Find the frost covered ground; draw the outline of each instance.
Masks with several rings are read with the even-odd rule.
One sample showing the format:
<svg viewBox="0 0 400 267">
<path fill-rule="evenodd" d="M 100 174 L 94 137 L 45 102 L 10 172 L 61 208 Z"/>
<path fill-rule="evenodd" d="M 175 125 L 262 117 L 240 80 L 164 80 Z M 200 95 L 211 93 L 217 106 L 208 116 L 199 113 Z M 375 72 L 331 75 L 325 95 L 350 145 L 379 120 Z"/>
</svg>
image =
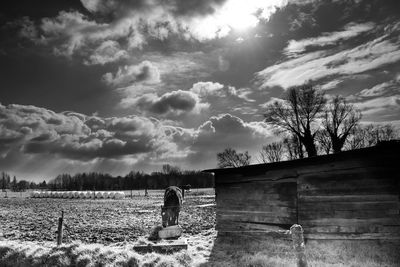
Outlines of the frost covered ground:
<svg viewBox="0 0 400 267">
<path fill-rule="evenodd" d="M 123 242 L 106 245 L 100 244 L 84 244 L 78 241 L 62 245 L 58 247 L 52 242 L 40 242 L 0 241 L 0 266 L 4 267 L 29 266 L 124 266 L 162 266 L 166 267 L 193 266 L 200 266 L 206 264 L 212 249 L 215 234 L 215 230 L 205 230 L 202 234 L 188 235 L 184 235 L 188 242 L 188 250 L 181 251 L 169 255 L 153 253 L 141 254 L 134 251 L 133 246 L 136 244 L 145 244 L 150 242 L 141 238 L 134 242 Z"/>
<path fill-rule="evenodd" d="M 134 252 L 133 245 L 150 243 L 146 238 L 153 227 L 161 224 L 161 206 L 163 202 L 163 191 L 149 191 L 149 197 L 145 197 L 143 191 L 133 191 L 131 196 L 130 192 L 125 192 L 128 197 L 123 200 L 101 199 L 92 200 L 88 199 L 53 199 L 47 198 L 37 199 L 29 198 L 27 194 L 8 194 L 8 198 L 0 197 L 0 266 L 173 266 L 193 266 L 200 265 L 206 262 L 211 252 L 216 234 L 214 229 L 215 223 L 215 198 L 213 189 L 194 190 L 187 193 L 180 214 L 180 224 L 184 231 L 183 237 L 188 243 L 188 250 L 168 255 L 163 255 L 155 253 L 141 254 Z M 63 209 L 65 226 L 63 245 L 59 247 L 55 246 L 57 224 L 62 209 Z"/>
<path fill-rule="evenodd" d="M 125 241 L 136 241 L 140 237 L 148 234 L 153 227 L 161 224 L 161 205 L 163 205 L 163 191 L 150 191 L 150 197 L 144 197 L 143 192 L 133 192 L 132 199 L 127 191 L 128 197 L 123 200 L 101 199 L 72 199 L 30 198 L 26 195 L 4 198 L 0 198 L 0 220 L 1 224 L 0 233 L 0 239 L 30 241 L 55 241 L 58 219 L 63 209 L 65 226 L 64 237 L 64 242 L 80 241 L 84 243 L 98 243 L 107 244 Z M 215 199 L 213 189 L 187 192 L 180 214 L 180 224 L 186 234 L 196 234 L 215 227 Z"/>
</svg>

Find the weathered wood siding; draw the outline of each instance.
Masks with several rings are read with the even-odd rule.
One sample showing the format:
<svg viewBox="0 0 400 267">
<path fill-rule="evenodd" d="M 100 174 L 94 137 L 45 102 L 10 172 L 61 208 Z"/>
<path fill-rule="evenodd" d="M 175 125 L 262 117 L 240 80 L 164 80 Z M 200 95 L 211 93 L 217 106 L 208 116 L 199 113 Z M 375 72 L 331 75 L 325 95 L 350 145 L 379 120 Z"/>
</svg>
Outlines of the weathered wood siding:
<svg viewBox="0 0 400 267">
<path fill-rule="evenodd" d="M 365 150 L 366 153 L 346 153 L 322 162 L 314 163 L 298 168 L 298 221 L 305 230 L 305 237 L 311 239 L 400 239 L 400 208 L 399 197 L 400 163 L 399 152 L 389 148 L 387 149 Z"/>
<path fill-rule="evenodd" d="M 311 239 L 400 239 L 400 147 L 398 142 L 391 145 L 382 146 L 307 159 L 270 164 L 256 165 L 233 169 L 212 170 L 215 174 L 216 197 L 217 203 L 217 229 L 222 232 L 239 231 L 259 231 L 275 229 L 288 229 L 292 224 L 297 223 L 301 224 L 305 231 L 305 237 Z"/>
<path fill-rule="evenodd" d="M 284 229 L 288 228 L 297 221 L 297 185 L 295 173 L 285 172 L 276 172 L 272 171 L 261 175 L 250 175 L 252 176 L 241 175 L 233 176 L 228 174 L 219 176 L 216 186 L 217 208 L 217 229 L 220 231 L 230 231 L 280 229 Z"/>
</svg>

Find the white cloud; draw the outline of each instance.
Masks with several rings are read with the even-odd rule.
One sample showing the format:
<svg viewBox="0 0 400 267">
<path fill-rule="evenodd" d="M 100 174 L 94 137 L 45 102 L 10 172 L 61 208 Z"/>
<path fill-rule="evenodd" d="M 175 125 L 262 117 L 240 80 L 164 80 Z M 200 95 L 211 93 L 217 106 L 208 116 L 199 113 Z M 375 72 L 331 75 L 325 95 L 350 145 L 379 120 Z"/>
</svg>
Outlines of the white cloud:
<svg viewBox="0 0 400 267">
<path fill-rule="evenodd" d="M 341 79 L 334 79 L 336 80 L 332 80 L 322 85 L 321 88 L 322 90 L 326 90 L 326 91 L 328 90 L 335 89 L 339 84 L 343 82 L 343 80 Z"/>
<path fill-rule="evenodd" d="M 92 51 L 106 41 L 120 41 L 124 44 L 122 49 L 128 51 L 135 49 L 141 49 L 152 40 L 164 40 L 172 35 L 185 40 L 191 40 L 206 41 L 227 36 L 233 29 L 242 30 L 256 26 L 260 20 L 267 20 L 276 9 L 287 4 L 286 0 L 274 0 L 270 1 L 254 0 L 245 3 L 241 0 L 188 0 L 184 1 L 178 0 L 160 1 L 156 0 L 148 1 L 81 0 L 82 4 L 93 16 L 86 16 L 77 11 L 61 11 L 57 16 L 43 19 L 38 27 L 41 32 L 40 37 L 36 34 L 30 34 L 29 38 L 37 40 L 42 39 L 43 42 L 55 47 L 54 52 L 59 55 L 70 56 L 78 54 L 84 57 L 92 55 Z M 38 32 L 31 26 L 29 32 Z M 92 62 L 87 57 L 85 62 Z M 96 16 L 96 20 L 91 19 Z"/>
<path fill-rule="evenodd" d="M 357 24 L 352 23 L 347 25 L 346 25 L 344 30 L 335 32 L 323 33 L 322 36 L 317 37 L 313 38 L 309 38 L 300 40 L 290 40 L 288 45 L 285 49 L 285 53 L 288 55 L 295 55 L 306 51 L 307 47 L 323 47 L 329 45 L 335 44 L 340 41 L 349 39 L 357 36 L 362 33 L 367 32 L 373 29 L 375 25 L 373 23 L 369 23 Z"/>
<path fill-rule="evenodd" d="M 378 68 L 388 64 L 394 63 L 400 61 L 400 46 L 397 42 L 392 41 L 388 33 L 367 43 L 357 46 L 351 49 L 344 50 L 339 52 L 327 51 L 322 51 L 307 53 L 303 55 L 266 68 L 255 74 L 261 87 L 266 87 L 279 86 L 286 88 L 304 83 L 310 80 L 316 80 L 335 75 L 345 75 L 361 73 Z"/>
<path fill-rule="evenodd" d="M 89 41 L 99 40 L 99 36 L 95 37 L 107 28 L 108 24 L 99 24 L 94 21 L 90 21 L 82 14 L 76 11 L 67 12 L 65 11 L 61 11 L 56 18 L 43 18 L 40 27 L 43 32 L 43 37 L 48 42 L 56 41 L 62 40 L 60 45 L 55 47 L 55 53 L 61 55 L 70 56 L 81 49 Z"/>
<path fill-rule="evenodd" d="M 383 121 L 389 118 L 395 119 L 393 118 L 399 119 L 400 109 L 400 95 L 395 96 L 379 97 L 360 102 L 354 103 L 355 107 L 361 110 L 364 117 L 364 119 L 368 119 L 376 121 Z"/>
<path fill-rule="evenodd" d="M 252 93 L 251 89 L 247 88 L 245 88 L 235 89 L 234 87 L 230 86 L 227 88 L 229 89 L 232 95 L 236 95 L 239 98 L 244 100 L 248 102 L 256 102 L 256 100 L 249 98 L 248 95 L 250 95 Z"/>
<path fill-rule="evenodd" d="M 209 82 L 198 82 L 192 85 L 191 92 L 196 93 L 199 97 L 204 98 L 209 98 L 207 99 L 218 97 L 232 97 L 249 102 L 255 102 L 255 100 L 249 98 L 248 95 L 251 94 L 251 90 L 248 88 L 243 88 L 237 89 L 233 86 L 225 86 L 217 82 L 213 82 L 207 81 Z"/>
<path fill-rule="evenodd" d="M 195 93 L 201 97 L 204 97 L 209 95 L 213 95 L 222 96 L 222 90 L 224 87 L 225 86 L 219 83 L 209 82 L 199 82 L 194 84 L 190 90 L 191 91 L 194 93 Z"/>
<path fill-rule="evenodd" d="M 399 83 L 395 81 L 390 81 L 382 83 L 381 83 L 367 89 L 364 89 L 357 94 L 357 96 L 362 97 L 377 97 L 382 96 L 388 93 L 400 93 L 400 83 Z"/>
<path fill-rule="evenodd" d="M 94 65 L 98 64 L 102 65 L 120 60 L 128 57 L 128 53 L 120 47 L 119 43 L 115 41 L 111 40 L 106 40 L 108 41 L 105 41 L 99 46 L 94 50 L 87 61 L 85 61 L 85 64 L 90 65 Z"/>
</svg>

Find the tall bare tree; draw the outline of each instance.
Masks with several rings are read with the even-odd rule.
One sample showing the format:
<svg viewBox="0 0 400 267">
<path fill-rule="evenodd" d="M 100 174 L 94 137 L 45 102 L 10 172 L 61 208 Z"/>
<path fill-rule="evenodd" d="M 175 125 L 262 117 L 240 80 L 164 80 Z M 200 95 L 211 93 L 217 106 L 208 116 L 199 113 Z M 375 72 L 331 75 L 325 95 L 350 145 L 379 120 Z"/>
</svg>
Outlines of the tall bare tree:
<svg viewBox="0 0 400 267">
<path fill-rule="evenodd" d="M 226 148 L 223 152 L 217 153 L 218 167 L 221 168 L 234 167 L 238 167 L 245 166 L 250 164 L 251 157 L 247 151 L 243 153 L 237 153 L 234 149 L 230 148 Z"/>
<path fill-rule="evenodd" d="M 335 96 L 332 100 L 327 106 L 324 113 L 324 118 L 322 122 L 324 129 L 330 137 L 333 152 L 337 153 L 341 151 L 345 143 L 353 128 L 357 125 L 361 118 L 361 112 L 355 109 L 353 105 L 347 103 L 346 99 L 340 96 Z"/>
<path fill-rule="evenodd" d="M 304 146 L 309 157 L 318 155 L 314 140 L 318 129 L 316 126 L 318 118 L 323 110 L 326 101 L 322 92 L 317 91 L 313 85 L 309 84 L 305 84 L 303 85 L 290 88 L 287 93 L 284 101 L 276 101 L 268 105 L 267 105 L 265 114 L 264 114 L 266 122 L 278 127 L 295 135 Z"/>
<path fill-rule="evenodd" d="M 283 142 L 273 142 L 262 147 L 262 149 L 260 152 L 260 158 L 261 162 L 265 163 L 274 162 L 278 162 L 282 160 L 283 160 L 284 154 L 284 149 Z"/>
</svg>

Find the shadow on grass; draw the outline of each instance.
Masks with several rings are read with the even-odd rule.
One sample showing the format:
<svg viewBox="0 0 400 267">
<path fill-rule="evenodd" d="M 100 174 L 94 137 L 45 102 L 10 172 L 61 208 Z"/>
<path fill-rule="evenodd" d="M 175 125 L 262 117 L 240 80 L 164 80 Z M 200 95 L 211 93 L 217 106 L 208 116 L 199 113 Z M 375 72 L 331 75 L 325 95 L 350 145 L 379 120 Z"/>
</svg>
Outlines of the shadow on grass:
<svg viewBox="0 0 400 267">
<path fill-rule="evenodd" d="M 251 267 L 266 266 L 296 266 L 296 256 L 290 239 L 261 234 L 243 235 L 235 234 L 230 236 L 218 234 L 216 238 L 208 261 L 200 266 L 247 266 Z M 364 240 L 360 241 L 354 240 L 310 240 L 306 242 L 306 253 L 309 266 L 329 266 L 333 267 L 362 266 L 378 267 L 379 266 L 400 266 L 400 242 Z"/>
<path fill-rule="evenodd" d="M 400 266 L 400 241 L 388 241 L 366 240 L 311 240 L 306 243 L 306 251 L 309 262 L 311 266 L 317 266 L 323 264 L 322 266 L 369 266 L 373 267 L 384 266 Z"/>
<path fill-rule="evenodd" d="M 295 266 L 295 256 L 291 246 L 291 240 L 265 234 L 235 234 L 228 235 L 218 233 L 208 261 L 200 266 L 202 267 L 209 266 L 291 266 Z"/>
</svg>

